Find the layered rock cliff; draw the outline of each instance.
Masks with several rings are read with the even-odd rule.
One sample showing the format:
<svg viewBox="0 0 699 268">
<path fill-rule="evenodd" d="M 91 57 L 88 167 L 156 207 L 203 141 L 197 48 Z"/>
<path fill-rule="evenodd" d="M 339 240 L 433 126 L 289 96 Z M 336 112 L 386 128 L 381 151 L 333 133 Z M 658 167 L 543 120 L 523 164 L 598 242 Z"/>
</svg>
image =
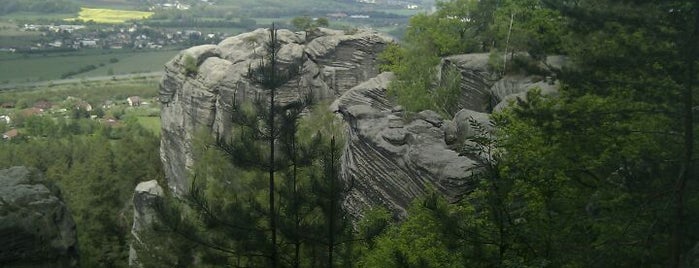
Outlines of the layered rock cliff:
<svg viewBox="0 0 699 268">
<path fill-rule="evenodd" d="M 76 231 L 76 226 L 57 188 L 45 182 L 41 174 L 25 167 L 14 167 L 0 171 L 0 266 L 7 267 L 78 267 L 78 257 Z"/>
<path fill-rule="evenodd" d="M 378 205 L 386 206 L 398 216 L 403 215 L 411 200 L 435 190 L 454 202 L 467 192 L 479 170 L 477 161 L 457 152 L 466 136 L 475 134 L 468 121 L 473 119 L 488 127 L 488 113 L 501 108 L 512 100 L 523 97 L 526 90 L 540 86 L 544 92 L 555 92 L 556 85 L 526 76 L 500 77 L 488 68 L 488 54 L 455 55 L 443 59 L 438 67 L 438 79 L 443 79 L 447 68 L 456 69 L 461 75 L 461 95 L 458 101 L 461 111 L 447 119 L 430 110 L 414 114 L 407 114 L 387 96 L 387 86 L 394 77 L 391 73 L 378 73 L 377 56 L 391 40 L 375 32 L 366 30 L 350 35 L 340 31 L 321 30 L 319 36 L 307 42 L 303 34 L 280 29 L 278 35 L 282 45 L 279 54 L 282 64 L 300 63 L 303 69 L 299 77 L 292 79 L 279 90 L 280 101 L 284 102 L 309 94 L 318 99 L 335 100 L 329 110 L 340 114 L 346 124 L 347 137 L 342 159 L 342 178 L 353 185 L 344 206 L 356 217 L 367 207 Z M 163 104 L 161 154 L 169 186 L 175 193 L 182 193 L 187 187 L 187 169 L 193 165 L 192 137 L 201 131 L 219 137 L 229 135 L 231 130 L 230 110 L 242 102 L 267 93 L 246 78 L 249 67 L 258 64 L 263 43 L 270 38 L 268 30 L 261 29 L 226 39 L 219 44 L 194 47 L 183 51 L 166 65 L 166 73 L 161 82 L 160 99 Z M 190 56 L 197 63 L 196 73 L 187 70 L 186 63 Z"/>
<path fill-rule="evenodd" d="M 225 136 L 230 133 L 230 111 L 232 107 L 261 94 L 266 94 L 263 90 L 247 79 L 246 75 L 251 66 L 256 66 L 264 49 L 263 45 L 269 38 L 269 31 L 264 29 L 258 30 L 229 38 L 216 45 L 208 45 L 195 47 L 185 50 L 165 65 L 165 74 L 160 85 L 160 100 L 163 105 L 161 117 L 162 127 L 161 156 L 170 188 L 174 191 L 180 193 L 187 187 L 187 168 L 193 165 L 191 141 L 197 130 L 202 129 L 218 136 Z M 278 38 L 282 45 L 278 55 L 282 64 L 300 63 L 303 69 L 300 76 L 292 79 L 279 90 L 277 99 L 283 102 L 310 94 L 319 99 L 335 99 L 354 86 L 371 78 L 378 74 L 376 60 L 377 54 L 392 40 L 373 31 L 360 31 L 349 36 L 340 31 L 321 29 L 317 37 L 307 42 L 304 33 L 296 33 L 286 30 L 278 30 Z M 196 74 L 188 74 L 184 67 L 187 57 L 194 57 L 198 67 Z"/>
<path fill-rule="evenodd" d="M 331 109 L 340 113 L 347 124 L 348 138 L 342 158 L 342 178 L 353 185 L 345 206 L 351 213 L 358 216 L 364 208 L 380 204 L 399 214 L 404 214 L 412 199 L 424 195 L 432 189 L 445 195 L 448 199 L 455 200 L 467 190 L 476 169 L 476 162 L 460 155 L 447 147 L 444 130 L 445 122 L 437 112 L 425 111 L 413 115 L 414 119 L 406 119 L 406 115 L 400 107 L 392 107 L 386 96 L 386 89 L 394 75 L 390 73 L 383 73 L 378 76 L 354 88 L 335 101 Z"/>
</svg>

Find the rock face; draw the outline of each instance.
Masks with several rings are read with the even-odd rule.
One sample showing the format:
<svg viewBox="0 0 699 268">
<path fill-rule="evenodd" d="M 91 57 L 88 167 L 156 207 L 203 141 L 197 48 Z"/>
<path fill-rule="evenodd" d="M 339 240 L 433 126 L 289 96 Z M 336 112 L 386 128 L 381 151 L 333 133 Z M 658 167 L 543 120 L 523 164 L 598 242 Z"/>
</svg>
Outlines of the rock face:
<svg viewBox="0 0 699 268">
<path fill-rule="evenodd" d="M 475 162 L 466 157 L 459 156 L 457 152 L 448 148 L 442 128 L 444 121 L 439 114 L 431 111 L 420 112 L 411 120 L 407 120 L 400 106 L 391 108 L 385 94 L 387 86 L 393 77 L 392 73 L 383 73 L 376 77 L 359 85 L 345 94 L 332 105 L 332 109 L 341 114 L 348 125 L 348 139 L 342 158 L 342 178 L 353 186 L 344 205 L 352 215 L 359 216 L 364 208 L 380 204 L 386 206 L 400 216 L 405 216 L 405 210 L 413 199 L 425 195 L 431 188 L 441 193 L 453 201 L 466 192 L 476 169 Z"/>
<path fill-rule="evenodd" d="M 133 199 L 134 211 L 132 231 L 133 243 L 145 243 L 139 237 L 139 232 L 143 231 L 156 220 L 154 208 L 157 201 L 162 198 L 164 193 L 163 190 L 155 180 L 143 182 L 138 184 L 134 192 Z M 129 263 L 130 267 L 142 267 L 138 262 L 138 252 L 132 243 L 129 254 Z"/>
<path fill-rule="evenodd" d="M 454 202 L 466 193 L 479 171 L 477 160 L 458 154 L 467 136 L 477 134 L 469 122 L 474 120 L 489 130 L 489 112 L 503 108 L 511 101 L 525 98 L 527 90 L 538 86 L 545 94 L 554 93 L 557 85 L 536 77 L 524 76 L 500 77 L 488 67 L 488 54 L 457 55 L 444 58 L 437 67 L 437 84 L 455 69 L 460 75 L 461 96 L 458 101 L 460 111 L 451 118 L 444 118 L 438 113 L 426 110 L 416 114 L 407 114 L 387 97 L 386 88 L 394 76 L 390 73 L 379 73 L 376 60 L 377 56 L 391 40 L 372 31 L 362 31 L 348 36 L 340 31 L 321 29 L 313 40 L 306 41 L 303 34 L 280 29 L 277 34 L 282 45 L 278 54 L 283 66 L 301 66 L 302 74 L 282 86 L 277 97 L 282 103 L 310 94 L 317 99 L 333 99 L 331 110 L 341 115 L 346 124 L 348 133 L 342 159 L 342 178 L 353 185 L 345 203 L 351 214 L 360 216 L 364 208 L 376 205 L 385 205 L 400 217 L 413 199 L 435 190 Z M 163 107 L 161 116 L 162 126 L 161 155 L 169 185 L 175 193 L 182 193 L 187 187 L 187 169 L 193 165 L 192 150 L 192 138 L 200 131 L 216 137 L 226 137 L 231 132 L 230 111 L 242 102 L 265 96 L 266 92 L 246 78 L 249 69 L 259 64 L 263 45 L 269 38 L 268 30 L 261 29 L 226 39 L 219 44 L 194 47 L 183 51 L 165 66 L 166 72 L 161 82 L 160 97 Z M 195 58 L 198 68 L 196 73 L 186 71 L 185 64 L 187 57 Z M 563 60 L 556 58 L 551 65 L 563 65 Z"/>
<path fill-rule="evenodd" d="M 77 241 L 75 224 L 56 187 L 44 182 L 41 174 L 25 167 L 14 167 L 0 171 L 0 263 L 4 267 L 78 267 Z"/>
<path fill-rule="evenodd" d="M 438 67 L 438 79 L 444 79 L 448 69 L 457 70 L 461 75 L 461 94 L 458 104 L 458 109 L 467 109 L 479 112 L 487 112 L 493 104 L 492 94 L 489 90 L 498 77 L 489 70 L 488 63 L 489 53 L 480 53 L 478 54 L 472 54 L 456 55 L 447 57 L 442 60 Z"/>
<path fill-rule="evenodd" d="M 269 31 L 264 29 L 258 30 L 229 38 L 216 45 L 207 45 L 195 47 L 185 50 L 164 66 L 166 72 L 160 84 L 160 100 L 163 105 L 161 117 L 162 125 L 161 156 L 171 190 L 179 194 L 187 188 L 187 168 L 193 165 L 191 140 L 200 128 L 217 136 L 227 136 L 230 130 L 230 110 L 240 103 L 267 94 L 263 90 L 246 78 L 249 68 L 258 65 L 264 44 L 269 38 Z M 303 33 L 296 33 L 286 30 L 278 30 L 278 39 L 282 45 L 278 54 L 282 65 L 296 64 L 302 67 L 301 75 L 292 79 L 278 91 L 278 101 L 285 102 L 309 94 L 319 99 L 335 99 L 351 88 L 377 75 L 378 71 L 376 61 L 377 55 L 392 40 L 375 32 L 366 30 L 347 36 L 344 32 L 321 29 L 314 40 L 306 41 Z M 193 57 L 197 63 L 199 71 L 195 74 L 187 74 L 184 66 L 186 57 Z"/>
<path fill-rule="evenodd" d="M 393 77 L 392 73 L 383 73 L 353 88 L 336 100 L 330 109 L 341 114 L 348 127 L 348 139 L 342 161 L 342 177 L 354 186 L 346 201 L 346 207 L 352 215 L 359 216 L 364 208 L 379 205 L 386 206 L 399 216 L 404 215 L 405 210 L 413 199 L 424 195 L 430 191 L 437 191 L 451 201 L 455 201 L 468 192 L 475 178 L 481 171 L 478 159 L 456 153 L 467 143 L 466 138 L 479 134 L 472 126 L 472 122 L 479 124 L 487 131 L 491 130 L 489 113 L 495 109 L 501 109 L 507 106 L 511 100 L 524 99 L 528 90 L 539 87 L 544 95 L 556 93 L 557 84 L 540 81 L 536 82 L 536 76 L 510 76 L 500 77 L 488 68 L 488 54 L 468 54 L 445 57 L 438 66 L 437 80 L 443 79 L 447 69 L 457 70 L 461 77 L 461 95 L 458 101 L 460 111 L 451 118 L 445 119 L 434 111 L 424 111 L 407 116 L 400 107 L 393 107 L 386 94 L 386 90 Z"/>
</svg>

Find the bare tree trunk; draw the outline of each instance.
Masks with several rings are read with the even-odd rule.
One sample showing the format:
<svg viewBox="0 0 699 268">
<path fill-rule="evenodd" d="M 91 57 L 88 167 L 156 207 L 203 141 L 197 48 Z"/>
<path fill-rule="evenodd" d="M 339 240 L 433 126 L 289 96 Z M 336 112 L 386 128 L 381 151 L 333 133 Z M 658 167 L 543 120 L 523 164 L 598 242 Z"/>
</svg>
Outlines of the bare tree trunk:
<svg viewBox="0 0 699 268">
<path fill-rule="evenodd" d="M 271 43 L 272 49 L 269 50 L 270 56 L 270 62 L 271 66 L 269 75 L 273 85 L 270 88 L 270 112 L 268 126 L 270 131 L 269 144 L 270 148 L 269 171 L 269 214 L 271 237 L 271 255 L 272 267 L 279 267 L 279 261 L 277 249 L 277 242 L 275 200 L 275 180 L 274 176 L 275 170 L 275 108 L 276 73 L 276 53 L 277 39 L 275 26 L 273 23 L 270 32 Z"/>
<path fill-rule="evenodd" d="M 514 12 L 511 13 L 511 18 L 509 28 L 507 37 L 506 41 L 506 45 L 505 50 L 503 54 L 504 56 L 504 61 L 502 73 L 503 77 L 505 75 L 507 67 L 507 62 L 508 62 L 507 58 L 507 54 L 508 52 L 510 39 L 513 25 L 514 16 Z"/>
<path fill-rule="evenodd" d="M 335 240 L 335 218 L 337 215 L 335 214 L 337 197 L 336 199 L 337 192 L 335 188 L 336 188 L 336 184 L 335 180 L 337 179 L 335 168 L 335 137 L 333 136 L 331 140 L 330 151 L 330 165 L 331 169 L 330 176 L 330 187 L 331 195 L 330 202 L 331 202 L 328 232 L 329 241 L 328 242 L 328 267 L 334 267 L 333 262 L 333 255 Z"/>
<path fill-rule="evenodd" d="M 300 230 L 300 225 L 298 193 L 297 170 L 297 158 L 296 137 L 294 136 L 291 139 L 291 144 L 292 148 L 291 152 L 293 169 L 292 177 L 293 183 L 293 192 L 294 220 L 294 247 L 295 251 L 294 256 L 294 262 L 293 264 L 294 268 L 300 268 L 300 251 L 301 247 Z M 295 135 L 297 129 L 295 129 L 292 135 Z"/>
</svg>

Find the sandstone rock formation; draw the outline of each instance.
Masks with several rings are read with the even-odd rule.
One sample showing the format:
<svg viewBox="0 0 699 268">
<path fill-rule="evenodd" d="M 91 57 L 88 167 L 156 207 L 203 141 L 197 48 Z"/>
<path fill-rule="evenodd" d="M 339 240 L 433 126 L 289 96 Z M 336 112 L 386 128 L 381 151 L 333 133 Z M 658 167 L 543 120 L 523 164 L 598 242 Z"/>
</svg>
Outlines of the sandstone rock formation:
<svg viewBox="0 0 699 268">
<path fill-rule="evenodd" d="M 78 267 L 78 260 L 76 230 L 75 224 L 70 213 L 65 205 L 57 188 L 45 182 L 39 173 L 24 167 L 14 167 L 0 171 L 0 263 L 4 267 Z"/>
<path fill-rule="evenodd" d="M 144 230 L 156 220 L 156 215 L 154 210 L 155 204 L 164 194 L 163 190 L 155 180 L 143 182 L 138 184 L 134 192 L 133 199 L 134 211 L 132 233 L 133 243 L 138 243 L 142 245 L 143 241 L 139 238 L 139 233 Z M 129 265 L 132 267 L 140 267 L 138 260 L 138 251 L 132 243 L 129 254 Z"/>
<path fill-rule="evenodd" d="M 352 215 L 359 216 L 364 208 L 379 205 L 385 205 L 392 211 L 404 216 L 405 210 L 413 199 L 424 195 L 432 189 L 441 193 L 453 201 L 466 192 L 476 169 L 476 163 L 467 157 L 459 156 L 457 152 L 448 148 L 442 128 L 444 121 L 436 112 L 424 111 L 416 114 L 414 119 L 408 120 L 400 107 L 391 108 L 390 103 L 386 98 L 386 88 L 393 77 L 392 73 L 384 73 L 355 87 L 341 97 L 332 105 L 332 109 L 341 114 L 348 126 L 348 138 L 342 158 L 342 178 L 353 186 L 344 205 Z"/>
<path fill-rule="evenodd" d="M 200 128 L 219 136 L 227 136 L 230 130 L 230 109 L 243 102 L 267 93 L 246 78 L 249 68 L 259 64 L 260 56 L 264 49 L 263 45 L 269 38 L 269 31 L 264 29 L 257 30 L 226 39 L 217 45 L 207 45 L 195 47 L 185 50 L 165 65 L 165 74 L 160 85 L 160 100 L 163 105 L 161 117 L 162 127 L 161 156 L 171 190 L 180 193 L 187 187 L 187 168 L 193 165 L 191 139 Z M 278 38 L 282 45 L 278 55 L 282 65 L 292 66 L 294 63 L 302 66 L 302 75 L 290 81 L 279 90 L 278 101 L 283 102 L 310 94 L 319 99 L 334 99 L 354 86 L 379 74 L 376 62 L 377 54 L 392 40 L 373 31 L 363 30 L 348 36 L 344 32 L 322 29 L 316 38 L 307 42 L 303 33 L 296 33 L 286 30 L 278 30 Z M 196 60 L 198 67 L 196 74 L 186 72 L 184 66 L 186 57 L 192 57 Z"/>
<path fill-rule="evenodd" d="M 282 45 L 279 56 L 284 66 L 302 66 L 302 75 L 290 81 L 279 90 L 279 102 L 290 101 L 309 94 L 318 99 L 335 99 L 330 110 L 341 115 L 346 124 L 348 133 L 342 159 L 342 178 L 354 186 L 344 205 L 353 215 L 360 216 L 364 208 L 375 205 L 385 205 L 398 216 L 403 215 L 411 200 L 430 191 L 437 191 L 453 201 L 458 200 L 468 189 L 479 169 L 478 160 L 458 154 L 467 136 L 476 134 L 469 121 L 473 120 L 488 129 L 490 112 L 501 109 L 513 100 L 526 98 L 526 90 L 539 86 L 545 94 L 554 93 L 557 85 L 538 77 L 522 76 L 501 77 L 489 69 L 488 62 L 489 54 L 470 54 L 445 57 L 437 67 L 437 84 L 449 70 L 457 70 L 461 76 L 459 106 L 460 111 L 451 118 L 444 118 L 432 110 L 410 115 L 390 100 L 386 92 L 387 86 L 394 77 L 391 73 L 379 73 L 376 60 L 378 54 L 390 40 L 375 32 L 365 30 L 351 35 L 338 31 L 322 29 L 316 38 L 306 42 L 302 33 L 279 30 L 278 35 Z M 230 110 L 244 101 L 265 96 L 265 92 L 246 78 L 249 67 L 258 65 L 264 42 L 269 39 L 267 30 L 259 30 L 226 39 L 219 44 L 194 47 L 183 51 L 166 65 L 166 73 L 161 82 L 160 99 L 163 105 L 161 155 L 169 185 L 175 193 L 182 193 L 187 187 L 187 169 L 193 165 L 192 139 L 200 130 L 217 137 L 225 137 L 231 133 Z M 185 62 L 188 57 L 194 58 L 197 64 L 196 73 L 186 71 Z M 558 58 L 551 64 L 559 66 L 565 61 Z"/>
</svg>

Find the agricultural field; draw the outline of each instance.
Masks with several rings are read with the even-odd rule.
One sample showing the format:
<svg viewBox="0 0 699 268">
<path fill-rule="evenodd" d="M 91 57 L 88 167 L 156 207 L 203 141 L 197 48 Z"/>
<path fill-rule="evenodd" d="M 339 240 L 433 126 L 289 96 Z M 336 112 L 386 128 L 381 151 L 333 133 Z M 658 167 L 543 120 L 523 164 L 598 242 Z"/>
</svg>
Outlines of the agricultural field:
<svg viewBox="0 0 699 268">
<path fill-rule="evenodd" d="M 81 78 L 99 76 L 140 73 L 158 72 L 163 70 L 163 66 L 166 62 L 177 54 L 180 50 L 162 50 L 133 52 L 129 50 L 121 51 L 114 51 L 93 50 L 73 53 L 25 55 L 15 54 L 0 54 L 0 84 L 31 82 L 53 80 L 65 78 Z M 66 77 L 63 77 L 68 73 L 77 73 Z M 82 70 L 87 72 L 78 72 Z"/>
<path fill-rule="evenodd" d="M 127 53 L 119 55 L 118 62 L 103 65 L 94 70 L 73 76 L 77 78 L 113 75 L 156 72 L 164 70 L 164 64 L 178 54 L 180 50 L 159 50 L 155 51 L 151 51 L 134 53 Z"/>
<path fill-rule="evenodd" d="M 108 64 L 110 59 L 118 56 L 111 54 L 89 53 L 69 53 L 67 54 L 40 54 L 30 55 L 10 54 L 0 56 L 0 83 L 10 83 L 31 82 L 60 79 L 68 72 L 75 71 L 90 65 L 98 66 L 101 64 Z"/>
<path fill-rule="evenodd" d="M 65 19 L 68 21 L 77 21 L 79 20 L 87 22 L 89 21 L 93 21 L 97 23 L 106 23 L 115 24 L 124 23 L 128 21 L 146 19 L 152 16 L 155 13 L 150 12 L 127 10 L 106 9 L 98 8 L 85 8 L 83 7 L 79 13 L 77 18 Z"/>
</svg>

